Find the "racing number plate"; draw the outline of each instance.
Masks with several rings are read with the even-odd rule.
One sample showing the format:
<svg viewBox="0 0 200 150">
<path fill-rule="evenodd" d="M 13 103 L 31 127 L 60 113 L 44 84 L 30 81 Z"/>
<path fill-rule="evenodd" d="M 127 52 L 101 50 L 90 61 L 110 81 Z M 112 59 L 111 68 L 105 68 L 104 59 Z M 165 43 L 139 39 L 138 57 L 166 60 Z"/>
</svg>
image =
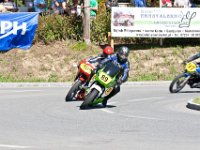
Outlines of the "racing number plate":
<svg viewBox="0 0 200 150">
<path fill-rule="evenodd" d="M 92 71 L 91 67 L 85 64 L 81 64 L 80 67 L 80 68 L 86 72 L 86 73 L 91 74 L 91 69 Z"/>
<path fill-rule="evenodd" d="M 196 68 L 196 64 L 192 62 L 188 63 L 186 65 L 186 70 L 189 72 L 195 72 L 197 67 Z"/>
<path fill-rule="evenodd" d="M 112 80 L 112 78 L 106 74 L 102 72 L 101 72 L 99 76 L 99 79 L 105 84 L 107 84 L 111 82 Z"/>
</svg>

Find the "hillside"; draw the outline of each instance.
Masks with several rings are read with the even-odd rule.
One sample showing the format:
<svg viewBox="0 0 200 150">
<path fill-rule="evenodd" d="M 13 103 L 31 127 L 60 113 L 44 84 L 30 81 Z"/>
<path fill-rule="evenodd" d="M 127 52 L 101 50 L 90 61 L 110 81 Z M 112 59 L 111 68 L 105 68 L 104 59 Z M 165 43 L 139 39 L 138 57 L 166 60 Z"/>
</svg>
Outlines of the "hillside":
<svg viewBox="0 0 200 150">
<path fill-rule="evenodd" d="M 51 82 L 57 82 L 72 81 L 76 73 L 77 69 L 75 65 L 82 59 L 90 56 L 94 56 L 98 54 L 102 51 L 101 47 L 95 46 L 90 46 L 84 49 L 87 50 L 81 50 L 81 46 L 79 47 L 75 43 L 71 42 L 56 42 L 46 46 L 40 43 L 34 45 L 28 50 L 22 50 L 16 49 L 0 54 L 0 82 L 17 81 L 31 81 L 36 82 L 40 81 Z M 199 51 L 199 46 L 185 47 L 163 47 L 165 48 L 159 47 L 147 48 L 143 49 L 139 48 L 131 48 L 131 51 L 129 59 L 130 61 L 130 81 L 147 80 L 170 80 L 179 72 L 184 69 L 181 63 L 184 59 Z"/>
</svg>

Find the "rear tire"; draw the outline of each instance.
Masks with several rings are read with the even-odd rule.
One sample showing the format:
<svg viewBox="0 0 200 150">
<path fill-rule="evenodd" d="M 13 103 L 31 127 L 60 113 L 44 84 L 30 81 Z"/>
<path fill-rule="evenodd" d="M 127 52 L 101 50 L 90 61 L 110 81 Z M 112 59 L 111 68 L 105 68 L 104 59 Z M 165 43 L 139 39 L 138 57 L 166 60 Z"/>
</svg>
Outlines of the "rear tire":
<svg viewBox="0 0 200 150">
<path fill-rule="evenodd" d="M 75 83 L 71 88 L 66 96 L 65 101 L 71 101 L 75 100 L 73 99 L 74 97 L 77 93 L 77 90 L 78 92 L 80 85 L 81 87 L 82 81 L 80 80 L 76 81 Z"/>
<path fill-rule="evenodd" d="M 99 91 L 95 89 L 93 89 L 85 98 L 84 102 L 81 104 L 80 109 L 85 109 L 89 107 L 89 106 L 95 99 L 98 95 L 99 93 Z"/>
<path fill-rule="evenodd" d="M 181 85 L 185 80 L 186 78 L 184 73 L 180 74 L 174 78 L 174 79 L 171 83 L 169 89 L 170 92 L 173 93 L 177 93 L 183 89 L 187 82 L 182 85 Z"/>
</svg>

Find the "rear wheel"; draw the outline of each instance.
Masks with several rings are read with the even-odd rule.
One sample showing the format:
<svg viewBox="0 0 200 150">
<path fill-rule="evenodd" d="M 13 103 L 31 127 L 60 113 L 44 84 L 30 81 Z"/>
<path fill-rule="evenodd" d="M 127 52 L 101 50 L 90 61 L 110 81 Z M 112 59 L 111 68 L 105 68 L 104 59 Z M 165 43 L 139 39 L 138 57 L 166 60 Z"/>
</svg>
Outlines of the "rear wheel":
<svg viewBox="0 0 200 150">
<path fill-rule="evenodd" d="M 99 93 L 99 91 L 95 89 L 93 89 L 85 98 L 84 102 L 81 104 L 80 109 L 85 109 L 89 107 L 89 106 L 95 99 L 98 95 Z"/>
<path fill-rule="evenodd" d="M 80 86 L 81 86 L 82 82 L 83 81 L 79 80 L 75 82 L 75 83 L 71 88 L 66 96 L 65 101 L 71 101 L 75 100 L 75 95 L 76 95 L 78 91 Z"/>
<path fill-rule="evenodd" d="M 186 79 L 187 81 L 187 79 L 184 73 L 180 74 L 176 77 L 174 79 L 171 83 L 169 89 L 170 92 L 173 93 L 177 93 L 181 90 L 183 89 L 187 82 Z"/>
</svg>

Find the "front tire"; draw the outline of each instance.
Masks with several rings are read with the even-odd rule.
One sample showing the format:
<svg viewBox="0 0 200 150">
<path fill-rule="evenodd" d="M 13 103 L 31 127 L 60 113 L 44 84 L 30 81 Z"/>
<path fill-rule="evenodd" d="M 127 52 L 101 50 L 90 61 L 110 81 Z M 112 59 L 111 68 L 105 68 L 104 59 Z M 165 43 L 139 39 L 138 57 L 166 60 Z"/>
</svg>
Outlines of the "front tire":
<svg viewBox="0 0 200 150">
<path fill-rule="evenodd" d="M 80 85 L 81 87 L 82 81 L 80 80 L 76 81 L 75 83 L 71 88 L 66 96 L 65 101 L 73 101 L 74 100 L 74 96 L 77 94 L 77 90 L 78 92 Z"/>
<path fill-rule="evenodd" d="M 80 109 L 84 109 L 88 108 L 90 104 L 91 104 L 93 100 L 96 100 L 94 99 L 98 96 L 99 92 L 98 90 L 94 89 L 85 97 L 85 98 L 84 102 L 81 104 Z"/>
<path fill-rule="evenodd" d="M 183 73 L 181 74 L 180 74 L 174 78 L 174 79 L 171 83 L 169 89 L 170 92 L 173 93 L 177 93 L 183 89 L 187 82 L 185 82 L 186 78 L 185 74 Z"/>
</svg>

